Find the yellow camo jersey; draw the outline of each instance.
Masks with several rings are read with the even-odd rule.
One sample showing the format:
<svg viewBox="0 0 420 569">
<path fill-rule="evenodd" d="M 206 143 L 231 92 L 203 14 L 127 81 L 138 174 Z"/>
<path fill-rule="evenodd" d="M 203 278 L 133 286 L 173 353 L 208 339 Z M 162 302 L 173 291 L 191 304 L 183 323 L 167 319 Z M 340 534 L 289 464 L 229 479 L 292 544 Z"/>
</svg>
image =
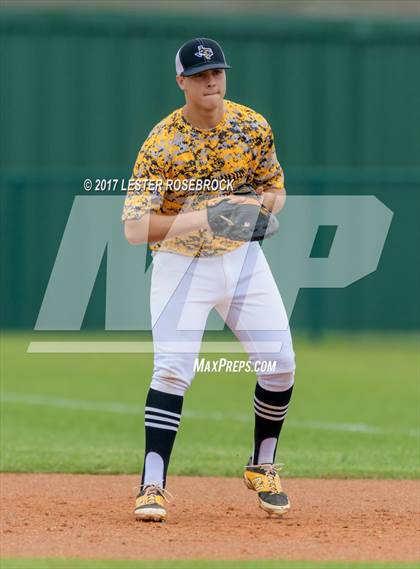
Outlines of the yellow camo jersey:
<svg viewBox="0 0 420 569">
<path fill-rule="evenodd" d="M 205 201 L 215 197 L 232 194 L 235 188 L 246 183 L 256 188 L 261 186 L 265 189 L 284 189 L 284 175 L 276 156 L 272 130 L 263 116 L 240 104 L 225 100 L 225 110 L 223 119 L 214 129 L 205 130 L 192 127 L 183 116 L 182 109 L 175 110 L 153 128 L 138 154 L 134 167 L 130 186 L 125 199 L 122 220 L 135 220 L 150 212 L 162 215 L 174 215 L 196 210 L 205 207 Z M 150 244 L 150 249 L 174 252 L 190 256 L 210 256 L 223 254 L 233 250 L 244 243 L 213 236 L 212 232 L 202 229 Z"/>
</svg>

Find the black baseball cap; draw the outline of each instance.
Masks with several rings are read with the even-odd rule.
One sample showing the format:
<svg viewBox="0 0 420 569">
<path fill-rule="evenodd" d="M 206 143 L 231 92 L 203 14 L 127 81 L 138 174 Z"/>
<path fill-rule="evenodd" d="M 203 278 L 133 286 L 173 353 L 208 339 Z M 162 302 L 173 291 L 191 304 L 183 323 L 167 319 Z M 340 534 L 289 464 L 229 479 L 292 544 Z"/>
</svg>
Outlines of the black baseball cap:
<svg viewBox="0 0 420 569">
<path fill-rule="evenodd" d="M 177 75 L 189 76 L 211 69 L 228 69 L 232 68 L 227 63 L 222 49 L 216 41 L 208 38 L 195 38 L 183 44 L 176 54 L 175 63 Z"/>
</svg>

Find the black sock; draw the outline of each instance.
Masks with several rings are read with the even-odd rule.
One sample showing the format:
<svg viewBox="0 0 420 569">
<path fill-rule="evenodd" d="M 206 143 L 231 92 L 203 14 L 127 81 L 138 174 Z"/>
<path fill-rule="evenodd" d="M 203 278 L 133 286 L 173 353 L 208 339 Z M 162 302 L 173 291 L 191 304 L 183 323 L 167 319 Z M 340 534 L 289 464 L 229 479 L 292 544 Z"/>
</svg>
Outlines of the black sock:
<svg viewBox="0 0 420 569">
<path fill-rule="evenodd" d="M 165 488 L 167 471 L 172 450 L 179 425 L 182 409 L 183 401 L 183 397 L 177 395 L 164 393 L 150 388 L 148 394 L 146 401 L 145 414 L 145 456 L 143 470 L 141 480 L 141 486 L 152 483 L 156 483 Z"/>
<path fill-rule="evenodd" d="M 287 390 L 282 392 L 269 391 L 263 388 L 257 383 L 255 391 L 254 403 L 255 419 L 254 442 L 254 450 L 252 460 L 252 464 L 274 463 L 275 456 L 278 440 L 287 411 L 288 406 L 293 390 L 293 386 Z"/>
</svg>

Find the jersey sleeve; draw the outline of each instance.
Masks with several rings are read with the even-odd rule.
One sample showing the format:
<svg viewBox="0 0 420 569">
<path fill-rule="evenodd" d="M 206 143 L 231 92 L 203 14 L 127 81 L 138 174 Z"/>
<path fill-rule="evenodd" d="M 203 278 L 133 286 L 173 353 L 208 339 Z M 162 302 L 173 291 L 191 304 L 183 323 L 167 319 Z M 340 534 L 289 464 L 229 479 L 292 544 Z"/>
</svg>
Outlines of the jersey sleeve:
<svg viewBox="0 0 420 569">
<path fill-rule="evenodd" d="M 161 143 L 158 136 L 152 131 L 140 150 L 136 159 L 126 196 L 123 209 L 122 221 L 131 220 L 138 220 L 144 215 L 151 212 L 155 212 L 159 210 L 164 196 L 166 180 L 165 175 L 165 157 L 164 148 Z"/>
<path fill-rule="evenodd" d="M 254 183 L 259 186 L 264 186 L 265 191 L 271 188 L 280 189 L 284 189 L 284 175 L 283 170 L 278 161 L 275 148 L 273 132 L 269 124 L 266 121 L 262 130 L 262 137 L 259 154 L 258 154 L 256 166 L 254 170 Z"/>
</svg>

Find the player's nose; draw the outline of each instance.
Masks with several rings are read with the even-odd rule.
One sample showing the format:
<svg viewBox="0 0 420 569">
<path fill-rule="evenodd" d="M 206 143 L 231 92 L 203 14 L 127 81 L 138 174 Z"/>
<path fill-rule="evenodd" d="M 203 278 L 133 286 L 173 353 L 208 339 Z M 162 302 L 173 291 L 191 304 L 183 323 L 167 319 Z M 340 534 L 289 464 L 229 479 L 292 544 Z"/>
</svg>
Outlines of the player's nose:
<svg viewBox="0 0 420 569">
<path fill-rule="evenodd" d="M 213 70 L 209 70 L 207 76 L 207 81 L 209 86 L 215 85 L 216 83 L 216 74 Z"/>
</svg>

